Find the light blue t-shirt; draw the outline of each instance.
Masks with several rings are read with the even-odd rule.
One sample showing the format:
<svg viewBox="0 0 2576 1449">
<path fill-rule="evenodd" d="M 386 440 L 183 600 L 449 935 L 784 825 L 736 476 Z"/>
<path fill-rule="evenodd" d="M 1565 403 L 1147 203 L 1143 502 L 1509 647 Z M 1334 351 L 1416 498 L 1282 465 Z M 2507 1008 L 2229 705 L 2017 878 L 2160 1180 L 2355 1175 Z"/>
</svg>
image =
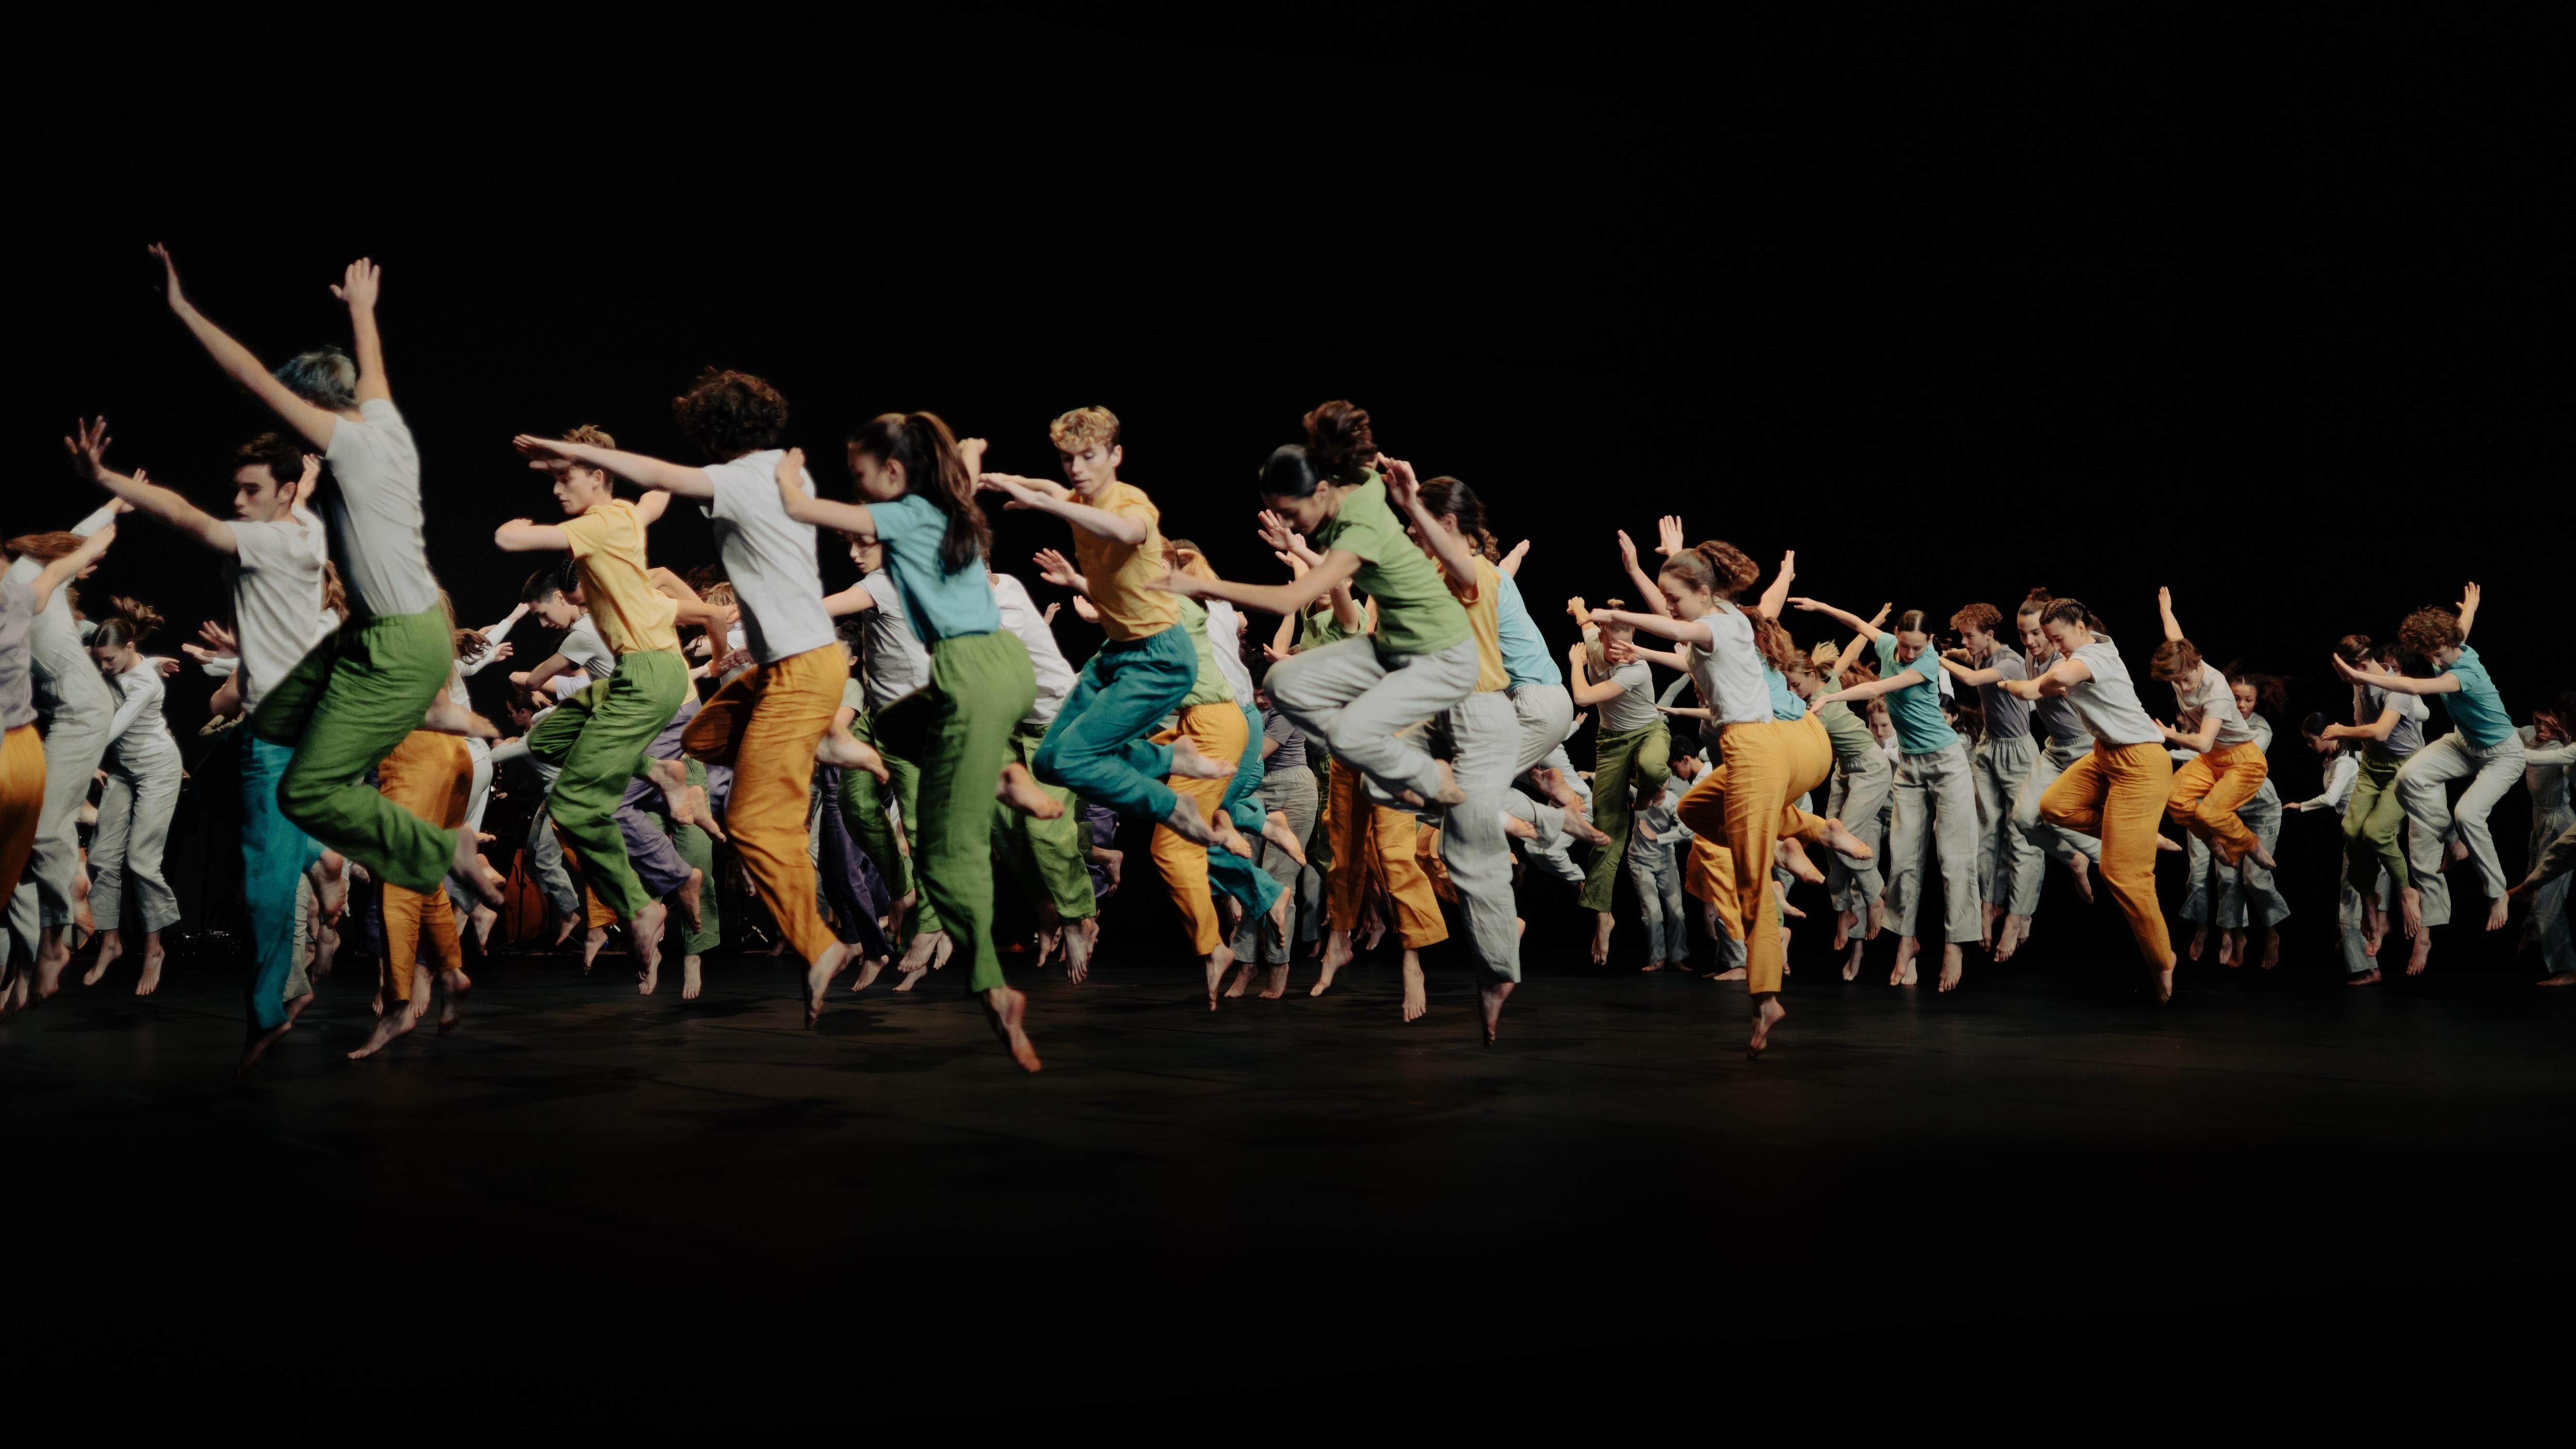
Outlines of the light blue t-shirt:
<svg viewBox="0 0 2576 1449">
<path fill-rule="evenodd" d="M 888 567 L 901 593 L 913 630 L 926 646 L 945 638 L 994 633 L 1001 627 L 999 610 L 980 558 L 953 574 L 944 569 L 941 550 L 948 520 L 936 507 L 916 495 L 889 502 L 868 504 L 878 536 L 886 547 Z"/>
<path fill-rule="evenodd" d="M 1894 678 L 1900 670 L 1911 670 L 1923 676 L 1927 683 L 1902 688 L 1883 696 L 1902 753 L 1921 754 L 1937 751 L 1958 743 L 1958 737 L 1945 721 L 1940 706 L 1940 671 L 1934 650 L 1928 646 L 1909 664 L 1900 663 L 1896 657 L 1897 639 L 1893 632 L 1881 632 L 1874 642 L 1882 678 Z"/>
<path fill-rule="evenodd" d="M 1512 577 L 1497 570 L 1500 587 L 1497 594 L 1497 632 L 1500 655 L 1512 687 L 1536 684 L 1564 684 L 1559 660 L 1552 658 L 1544 639 L 1527 609 Z"/>
<path fill-rule="evenodd" d="M 2460 690 L 2436 696 L 2459 731 L 2479 748 L 2489 748 L 2519 736 L 2475 650 L 2464 644 L 2449 670 L 2459 681 Z"/>
<path fill-rule="evenodd" d="M 1780 721 L 1795 721 L 1806 717 L 1807 704 L 1791 690 L 1783 674 L 1766 660 L 1764 664 L 1765 684 L 1769 691 L 1774 719 Z"/>
</svg>

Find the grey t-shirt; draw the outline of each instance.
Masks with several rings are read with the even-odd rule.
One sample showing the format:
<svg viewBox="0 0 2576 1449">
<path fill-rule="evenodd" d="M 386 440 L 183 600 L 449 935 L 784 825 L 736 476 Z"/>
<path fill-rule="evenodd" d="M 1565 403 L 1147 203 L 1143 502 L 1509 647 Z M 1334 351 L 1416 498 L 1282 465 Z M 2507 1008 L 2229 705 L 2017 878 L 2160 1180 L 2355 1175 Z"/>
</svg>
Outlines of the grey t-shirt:
<svg viewBox="0 0 2576 1449">
<path fill-rule="evenodd" d="M 557 652 L 584 672 L 594 681 L 608 679 L 616 673 L 617 657 L 606 644 L 590 615 L 585 611 L 566 632 L 557 647 Z"/>
<path fill-rule="evenodd" d="M 114 682 L 122 697 L 117 713 L 111 718 L 108 760 L 129 776 L 163 763 L 176 764 L 178 751 L 163 714 L 165 692 L 158 664 L 150 658 L 142 658 Z"/>
<path fill-rule="evenodd" d="M 1273 772 L 1307 767 L 1306 738 L 1275 708 L 1263 707 L 1261 711 L 1263 738 L 1279 740 L 1279 747 L 1263 762 L 1266 770 Z"/>
<path fill-rule="evenodd" d="M 2429 717 L 2430 710 L 2420 696 L 2363 686 L 2366 714 L 2363 724 L 2375 723 L 2379 715 L 2392 708 L 2401 716 L 2385 740 L 2369 744 L 2368 753 L 2379 759 L 2402 759 L 2421 747 L 2423 740 L 2423 724 Z"/>
<path fill-rule="evenodd" d="M 2245 722 L 2237 706 L 2232 689 L 2220 670 L 2204 662 L 2197 677 L 2188 687 L 2176 685 L 2176 693 L 2181 709 L 2200 709 L 2204 722 L 2213 718 L 2219 722 L 2213 748 L 2222 748 L 2252 742 L 2254 735 Z"/>
<path fill-rule="evenodd" d="M 2138 744 L 2162 744 L 2166 737 L 2140 704 L 2133 681 L 2114 644 L 2098 637 L 2075 651 L 2074 657 L 2086 665 L 2092 677 L 2072 685 L 2067 694 L 2085 727 L 2098 740 L 2116 747 Z"/>
<path fill-rule="evenodd" d="M 1633 660 L 1614 669 L 1605 682 L 1620 684 L 1625 692 L 1598 705 L 1600 733 L 1623 734 L 1651 726 L 1661 719 L 1655 704 L 1650 666 L 1642 660 Z"/>
<path fill-rule="evenodd" d="M 34 598 L 32 588 L 15 578 L 0 579 L 0 733 L 32 723 L 36 717 L 31 680 L 30 628 L 34 618 Z"/>
<path fill-rule="evenodd" d="M 235 557 L 228 570 L 240 651 L 239 688 L 245 713 L 255 711 L 268 690 L 280 682 L 328 632 L 323 611 L 327 539 L 320 520 L 299 509 L 291 519 L 265 523 L 234 520 Z"/>
<path fill-rule="evenodd" d="M 389 399 L 369 399 L 358 406 L 363 421 L 338 418 L 323 457 L 330 463 L 337 486 L 325 494 L 325 508 L 342 563 L 344 584 L 357 614 L 378 617 L 413 615 L 438 609 L 437 587 L 425 558 L 419 460 L 414 440 L 398 409 Z"/>
<path fill-rule="evenodd" d="M 35 614 L 28 633 L 30 661 L 42 714 L 55 715 L 68 708 L 82 711 L 103 725 L 113 714 L 117 699 L 84 647 L 82 634 L 66 594 L 67 586 L 57 592 L 46 608 Z M 6 569 L 5 577 L 30 588 L 43 571 L 45 562 L 23 554 Z M 103 507 L 69 530 L 85 539 L 114 518 L 113 507 Z"/>
<path fill-rule="evenodd" d="M 891 572 L 881 569 L 860 580 L 874 605 L 862 614 L 866 643 L 867 699 L 872 710 L 927 686 L 930 682 L 930 660 L 925 648 L 909 623 L 902 596 Z"/>
<path fill-rule="evenodd" d="M 2032 705 L 1993 684 L 1978 685 L 1986 722 L 1985 736 L 1990 739 L 2027 738 Z M 1986 666 L 1995 670 L 2002 679 L 2023 680 L 2031 677 L 2023 656 L 2013 649 L 1998 644 Z"/>
<path fill-rule="evenodd" d="M 834 623 L 823 605 L 814 526 L 790 520 L 781 502 L 774 474 L 784 451 L 773 448 L 704 468 L 714 488 L 714 498 L 701 509 L 712 523 L 725 569 L 740 605 L 748 649 L 765 664 L 835 644 Z M 803 490 L 809 497 L 817 491 L 809 473 L 803 476 Z"/>
<path fill-rule="evenodd" d="M 2069 696 L 2044 696 L 2029 705 L 2039 732 L 2049 740 L 2082 746 L 2089 743 L 2089 735 Z M 2059 657 L 2052 651 L 2046 659 L 2032 662 L 2027 677 L 2036 677 L 2053 667 Z"/>
</svg>

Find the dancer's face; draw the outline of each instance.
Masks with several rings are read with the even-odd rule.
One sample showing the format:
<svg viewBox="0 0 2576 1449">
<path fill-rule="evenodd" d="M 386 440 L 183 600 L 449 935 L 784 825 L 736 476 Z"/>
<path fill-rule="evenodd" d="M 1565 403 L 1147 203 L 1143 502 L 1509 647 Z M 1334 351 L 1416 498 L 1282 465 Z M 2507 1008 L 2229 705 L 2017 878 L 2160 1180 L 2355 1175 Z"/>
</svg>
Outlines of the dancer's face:
<svg viewBox="0 0 2576 1449">
<path fill-rule="evenodd" d="M 2047 653 L 2052 647 L 2048 638 L 2039 627 L 2039 614 L 2021 614 L 2016 620 L 2021 641 L 2025 650 L 2035 656 Z"/>
<path fill-rule="evenodd" d="M 1265 496 L 1265 505 L 1292 524 L 1293 531 L 1310 535 L 1333 517 L 1338 505 L 1340 493 L 1331 485 L 1321 485 L 1313 494 L 1303 497 Z"/>
<path fill-rule="evenodd" d="M 109 676 L 120 675 L 134 666 L 138 659 L 136 650 L 130 645 L 93 646 L 90 651 L 102 673 Z"/>
<path fill-rule="evenodd" d="M 569 629 L 580 618 L 580 608 L 562 592 L 548 594 L 535 604 L 532 610 L 546 627 L 557 630 Z"/>
<path fill-rule="evenodd" d="M 2090 632 L 2074 621 L 2052 621 L 2043 625 L 2044 636 L 2060 655 L 2071 657 L 2077 649 L 2091 641 Z"/>
<path fill-rule="evenodd" d="M 607 474 L 603 471 L 572 466 L 556 473 L 552 491 L 566 516 L 579 516 L 593 506 L 613 499 L 613 488 Z"/>
<path fill-rule="evenodd" d="M 1636 657 L 1633 628 L 1621 625 L 1604 625 L 1599 628 L 1604 659 L 1613 666 L 1622 666 L 1634 661 Z"/>
<path fill-rule="evenodd" d="M 236 518 L 246 522 L 265 523 L 283 521 L 291 512 L 293 482 L 281 484 L 274 476 L 268 464 L 245 465 L 234 474 Z"/>
<path fill-rule="evenodd" d="M 906 495 L 907 485 L 903 465 L 898 461 L 889 459 L 882 462 L 863 449 L 852 445 L 848 454 L 850 467 L 861 496 L 871 502 L 892 502 Z"/>
<path fill-rule="evenodd" d="M 2235 684 L 2231 691 L 2241 717 L 2250 720 L 2255 713 L 2257 701 L 2257 692 L 2253 686 L 2246 684 Z"/>
<path fill-rule="evenodd" d="M 1930 644 L 1930 636 L 1923 631 L 1899 630 L 1896 634 L 1896 656 L 1901 663 L 1909 663 L 1917 659 Z"/>
<path fill-rule="evenodd" d="M 1670 572 L 1658 576 L 1658 586 L 1678 619 L 1689 621 L 1704 617 L 1715 606 L 1715 595 Z"/>
<path fill-rule="evenodd" d="M 1997 637 L 1992 633 L 1974 626 L 1964 626 L 1960 632 L 1961 643 L 1974 657 L 1981 661 L 1990 657 L 1995 647 Z"/>
<path fill-rule="evenodd" d="M 1117 481 L 1117 471 L 1123 460 L 1123 448 L 1115 445 L 1105 447 L 1096 441 L 1084 444 L 1078 451 L 1059 449 L 1061 466 L 1070 485 L 1079 495 L 1087 499 L 1094 497 Z"/>
<path fill-rule="evenodd" d="M 861 571 L 863 575 L 875 573 L 884 567 L 884 547 L 882 543 L 862 543 L 854 539 L 850 544 L 849 551 L 852 561 Z"/>
</svg>

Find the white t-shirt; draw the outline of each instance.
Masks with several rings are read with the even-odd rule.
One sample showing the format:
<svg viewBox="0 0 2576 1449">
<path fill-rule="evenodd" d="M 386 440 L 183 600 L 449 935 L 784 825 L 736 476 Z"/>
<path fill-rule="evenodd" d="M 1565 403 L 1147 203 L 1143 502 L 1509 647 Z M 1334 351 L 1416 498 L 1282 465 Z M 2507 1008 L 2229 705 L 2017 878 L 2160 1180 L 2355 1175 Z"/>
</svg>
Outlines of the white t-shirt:
<svg viewBox="0 0 2576 1449">
<path fill-rule="evenodd" d="M 1700 620 L 1714 641 L 1714 648 L 1694 647 L 1689 657 L 1691 672 L 1718 725 L 1766 721 L 1773 719 L 1768 686 L 1764 678 L 1750 617 L 1732 606 L 1720 605 Z"/>
<path fill-rule="evenodd" d="M 328 633 L 322 607 L 328 542 L 321 522 L 298 510 L 295 521 L 231 522 L 236 554 L 229 573 L 240 654 L 240 691 L 245 712 L 255 711 L 267 691 L 282 680 Z"/>
<path fill-rule="evenodd" d="M 2238 708 L 2232 690 L 2221 671 L 2203 661 L 2196 680 L 2188 687 L 2176 685 L 2176 693 L 2182 709 L 2199 708 L 2203 713 L 2203 720 L 2215 719 L 2219 722 L 2214 749 L 2251 742 L 2255 737 Z"/>
<path fill-rule="evenodd" d="M 1029 654 L 1036 678 L 1036 700 L 1024 723 L 1051 723 L 1076 681 L 1075 672 L 1065 660 L 1045 618 L 1017 578 L 1006 574 L 993 575 L 993 588 L 1003 627 L 1021 639 Z M 1243 698 L 1250 698 L 1248 682 Z"/>
<path fill-rule="evenodd" d="M 1206 601 L 1208 631 L 1212 655 L 1220 672 L 1231 687 L 1235 701 L 1247 708 L 1255 705 L 1253 680 L 1241 657 L 1242 625 L 1234 606 L 1224 600 L 1210 599 Z"/>
<path fill-rule="evenodd" d="M 860 580 L 874 606 L 864 611 L 862 625 L 868 645 L 866 657 L 867 697 L 871 710 L 929 685 L 931 660 L 910 624 L 899 589 L 890 571 L 881 569 Z"/>
<path fill-rule="evenodd" d="M 774 474 L 784 450 L 763 450 L 704 468 L 714 487 L 714 499 L 701 509 L 712 522 L 725 570 L 740 605 L 748 647 L 762 663 L 772 663 L 836 643 L 834 624 L 823 604 L 814 526 L 790 520 L 782 506 Z M 802 488 L 809 497 L 817 492 L 810 473 L 802 475 Z"/>
<path fill-rule="evenodd" d="M 342 564 L 344 584 L 357 613 L 378 617 L 418 614 L 438 609 L 437 587 L 426 561 L 419 463 L 415 442 L 397 407 L 388 399 L 370 399 L 358 405 L 363 423 L 339 417 L 324 453 L 338 485 L 324 494 L 324 504 Z"/>
<path fill-rule="evenodd" d="M 2162 744 L 2165 735 L 2139 703 L 2134 684 L 2114 645 L 2096 636 L 2095 641 L 2077 649 L 2073 657 L 2085 664 L 2093 676 L 2070 687 L 2067 694 L 2084 725 L 2098 740 L 2116 747 L 2137 744 Z"/>
<path fill-rule="evenodd" d="M 557 646 L 557 652 L 585 672 L 589 681 L 606 680 L 616 672 L 617 657 L 605 643 L 590 615 L 586 611 L 570 626 Z"/>
</svg>

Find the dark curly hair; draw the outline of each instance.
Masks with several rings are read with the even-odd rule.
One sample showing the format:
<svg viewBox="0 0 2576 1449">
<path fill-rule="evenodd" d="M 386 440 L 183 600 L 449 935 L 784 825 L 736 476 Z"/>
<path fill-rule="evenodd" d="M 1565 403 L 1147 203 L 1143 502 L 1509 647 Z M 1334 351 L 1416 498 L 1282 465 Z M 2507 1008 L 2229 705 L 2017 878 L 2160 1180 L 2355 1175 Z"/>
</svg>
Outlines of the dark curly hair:
<svg viewBox="0 0 2576 1449">
<path fill-rule="evenodd" d="M 988 553 L 991 540 L 990 524 L 975 499 L 976 484 L 969 473 L 952 431 L 937 415 L 926 412 L 881 414 L 853 432 L 848 442 L 882 464 L 901 462 L 909 495 L 923 498 L 947 518 L 941 558 L 946 572 L 955 573 L 976 565 Z"/>
<path fill-rule="evenodd" d="M 1379 456 L 1368 412 L 1345 400 L 1335 400 L 1322 403 L 1303 417 L 1308 457 L 1318 472 L 1334 483 L 1347 484 L 1365 483 L 1369 469 Z"/>
<path fill-rule="evenodd" d="M 788 418 L 787 400 L 763 379 L 746 373 L 709 368 L 704 371 L 688 392 L 673 400 L 674 417 L 684 435 L 712 462 L 727 462 L 746 454 L 776 448 L 782 439 Z"/>
<path fill-rule="evenodd" d="M 1747 556 L 1726 542 L 1705 541 L 1666 560 L 1659 573 L 1672 575 L 1688 585 L 1710 592 L 1722 599 L 1731 600 L 1759 578 L 1760 568 Z"/>
<path fill-rule="evenodd" d="M 2245 685 L 2254 689 L 2256 696 L 2256 713 L 2279 715 L 2289 707 L 2287 680 L 2270 674 L 2244 670 L 2237 662 L 2231 662 L 2223 672 L 2230 687 Z"/>
<path fill-rule="evenodd" d="M 1426 510 L 1435 517 L 1454 518 L 1461 532 L 1475 541 L 1475 550 L 1489 560 L 1499 562 L 1502 554 L 1497 540 L 1487 527 L 1482 502 L 1470 487 L 1454 477 L 1442 476 L 1423 481 L 1418 494 Z"/>
<path fill-rule="evenodd" d="M 2436 606 L 2418 609 L 2407 616 L 2397 631 L 2397 644 L 2410 653 L 2429 660 L 2437 650 L 2460 645 L 2465 639 L 2459 628 L 2457 614 L 2450 608 Z"/>
</svg>

